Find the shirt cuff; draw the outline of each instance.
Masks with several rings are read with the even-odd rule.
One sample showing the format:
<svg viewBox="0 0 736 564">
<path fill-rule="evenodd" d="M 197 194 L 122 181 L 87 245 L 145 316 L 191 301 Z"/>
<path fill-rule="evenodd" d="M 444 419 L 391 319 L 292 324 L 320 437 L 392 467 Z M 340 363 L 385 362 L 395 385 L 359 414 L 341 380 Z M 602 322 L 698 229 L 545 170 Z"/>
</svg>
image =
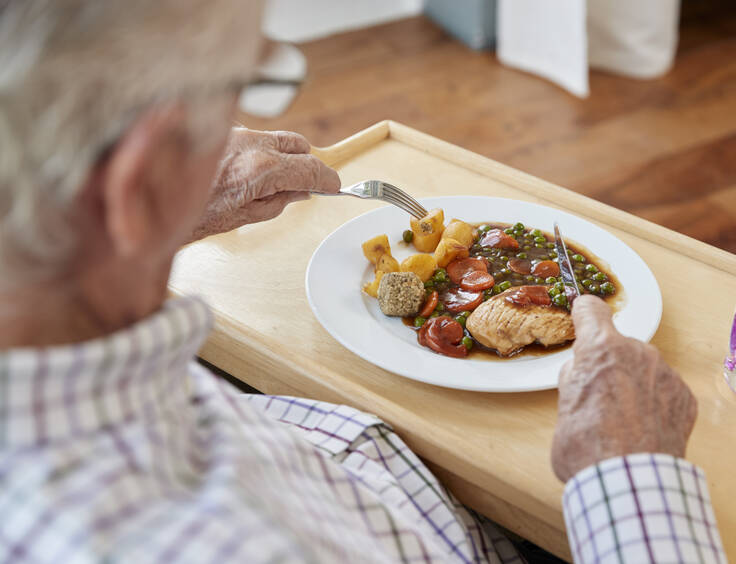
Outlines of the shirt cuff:
<svg viewBox="0 0 736 564">
<path fill-rule="evenodd" d="M 684 562 L 727 563 L 717 526 L 704 473 L 701 469 L 684 460 L 665 454 L 640 453 L 621 457 L 611 458 L 584 469 L 567 482 L 563 495 L 563 508 L 569 541 L 574 560 L 579 563 L 598 562 Z"/>
</svg>

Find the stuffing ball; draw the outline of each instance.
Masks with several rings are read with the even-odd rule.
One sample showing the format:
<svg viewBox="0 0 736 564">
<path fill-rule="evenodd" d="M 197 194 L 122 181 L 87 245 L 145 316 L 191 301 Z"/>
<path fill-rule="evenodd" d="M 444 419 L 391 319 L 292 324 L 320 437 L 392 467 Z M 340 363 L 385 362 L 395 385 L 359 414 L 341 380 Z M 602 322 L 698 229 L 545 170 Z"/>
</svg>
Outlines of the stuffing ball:
<svg viewBox="0 0 736 564">
<path fill-rule="evenodd" d="M 383 275 L 378 288 L 377 297 L 381 311 L 388 316 L 399 316 L 404 317 L 417 315 L 425 299 L 425 288 L 420 278 L 414 272 L 391 272 Z"/>
</svg>

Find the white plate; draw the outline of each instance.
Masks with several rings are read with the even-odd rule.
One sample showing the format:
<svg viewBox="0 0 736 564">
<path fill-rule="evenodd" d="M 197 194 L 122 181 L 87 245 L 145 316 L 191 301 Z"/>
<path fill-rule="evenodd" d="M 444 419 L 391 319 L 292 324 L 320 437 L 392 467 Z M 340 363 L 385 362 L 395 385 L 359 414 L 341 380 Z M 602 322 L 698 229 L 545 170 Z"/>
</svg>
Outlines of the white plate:
<svg viewBox="0 0 736 564">
<path fill-rule="evenodd" d="M 416 251 L 401 242 L 402 232 L 408 228 L 408 215 L 397 208 L 388 205 L 362 215 L 344 224 L 327 237 L 313 254 L 306 273 L 306 288 L 308 300 L 317 319 L 338 342 L 367 361 L 401 376 L 440 386 L 469 390 L 495 392 L 531 391 L 557 387 L 559 369 L 573 354 L 569 348 L 551 354 L 494 360 L 476 358 L 454 359 L 436 354 L 418 344 L 415 332 L 403 324 L 401 319 L 383 316 L 376 301 L 361 291 L 362 285 L 373 278 L 372 268 L 362 254 L 361 243 L 384 232 L 389 236 L 393 254 L 399 261 Z M 659 325 L 662 308 L 662 298 L 656 279 L 644 261 L 629 247 L 610 233 L 572 214 L 527 202 L 489 197 L 453 196 L 422 199 L 422 204 L 428 209 L 439 207 L 444 210 L 446 222 L 455 217 L 472 223 L 489 222 L 521 223 L 551 233 L 554 221 L 558 221 L 566 239 L 579 243 L 605 262 L 624 288 L 624 300 L 614 317 L 615 325 L 623 334 L 647 341 L 653 336 Z"/>
</svg>

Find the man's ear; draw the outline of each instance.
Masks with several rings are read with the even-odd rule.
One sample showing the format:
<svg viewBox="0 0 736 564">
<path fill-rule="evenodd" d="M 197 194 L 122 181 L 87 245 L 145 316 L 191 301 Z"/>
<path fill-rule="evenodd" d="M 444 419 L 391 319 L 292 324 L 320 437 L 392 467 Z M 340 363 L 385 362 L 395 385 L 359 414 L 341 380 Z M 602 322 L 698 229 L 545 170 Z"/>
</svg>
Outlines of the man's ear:
<svg viewBox="0 0 736 564">
<path fill-rule="evenodd" d="M 182 107 L 174 105 L 168 105 L 150 110 L 140 116 L 107 155 L 100 179 L 100 196 L 104 210 L 104 220 L 108 235 L 118 253 L 124 256 L 134 255 L 145 248 L 156 231 L 159 215 L 155 192 L 161 171 L 175 155 L 171 154 L 172 146 L 178 145 L 175 141 L 181 134 Z"/>
</svg>

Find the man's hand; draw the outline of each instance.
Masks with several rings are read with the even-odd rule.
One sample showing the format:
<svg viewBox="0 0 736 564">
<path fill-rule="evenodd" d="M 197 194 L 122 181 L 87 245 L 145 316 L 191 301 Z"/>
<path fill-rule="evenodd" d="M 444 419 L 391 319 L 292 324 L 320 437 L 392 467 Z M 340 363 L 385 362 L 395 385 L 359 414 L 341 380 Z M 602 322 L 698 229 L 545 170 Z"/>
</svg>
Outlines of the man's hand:
<svg viewBox="0 0 736 564">
<path fill-rule="evenodd" d="M 583 468 L 608 458 L 639 452 L 666 453 L 682 458 L 697 415 L 696 400 L 685 383 L 664 361 L 655 347 L 621 335 L 613 325 L 610 308 L 605 302 L 592 296 L 582 296 L 575 300 L 572 312 L 576 333 L 574 359 L 565 364 L 560 373 L 558 418 L 552 449 L 552 467 L 558 478 L 565 482 Z"/>
<path fill-rule="evenodd" d="M 199 226 L 195 229 L 192 240 L 227 231 L 243 225 L 267 220 L 279 215 L 289 203 L 309 198 L 309 192 L 335 193 L 340 187 L 340 180 L 337 173 L 314 156 L 309 154 L 311 147 L 307 140 L 299 134 L 281 131 L 265 132 L 236 128 L 232 132 L 212 189 L 209 202 Z"/>
</svg>

